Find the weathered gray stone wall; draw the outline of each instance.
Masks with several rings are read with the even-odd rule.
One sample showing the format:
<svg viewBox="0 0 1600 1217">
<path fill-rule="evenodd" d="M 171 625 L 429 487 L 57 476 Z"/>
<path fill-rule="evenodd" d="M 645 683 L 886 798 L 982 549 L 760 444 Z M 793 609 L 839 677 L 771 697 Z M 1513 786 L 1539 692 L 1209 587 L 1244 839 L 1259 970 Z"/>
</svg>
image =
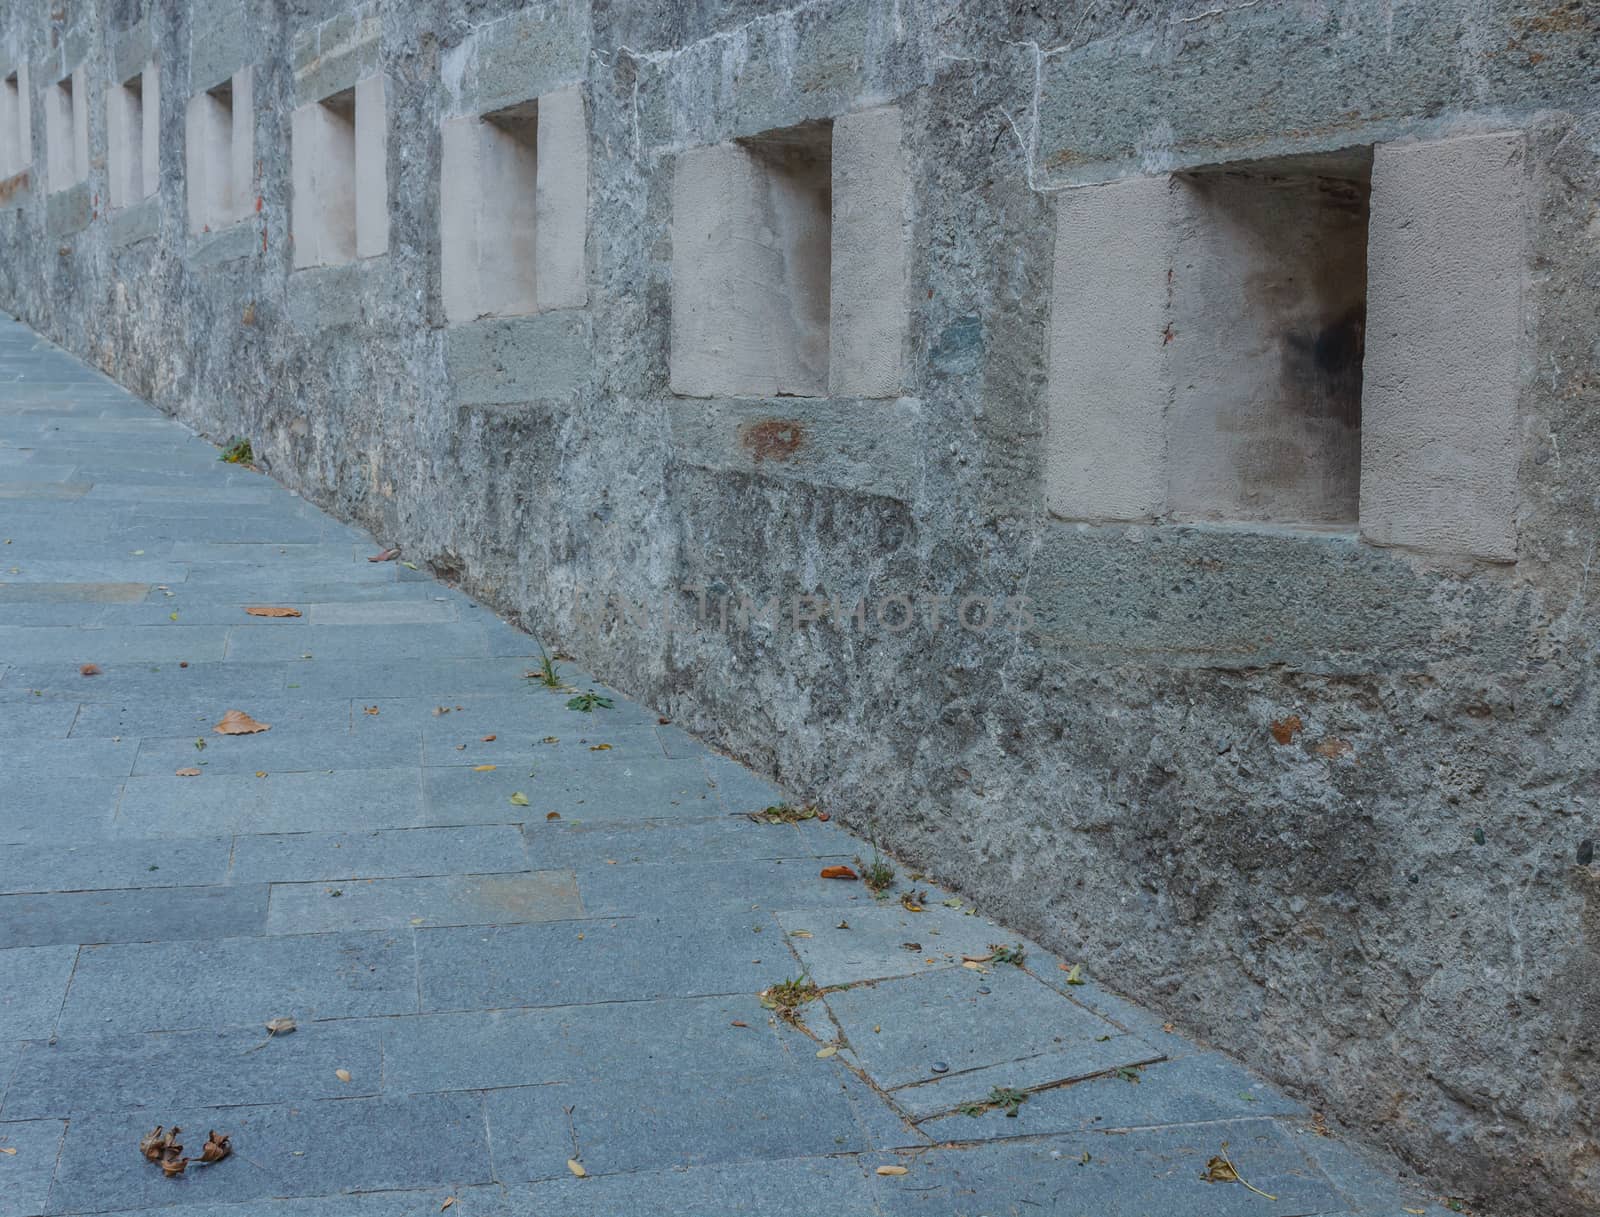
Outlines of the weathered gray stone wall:
<svg viewBox="0 0 1600 1217">
<path fill-rule="evenodd" d="M 1320 1100 L 1339 1119 L 1405 1154 L 1444 1188 L 1521 1214 L 1590 1212 L 1600 1180 L 1600 872 L 1576 861 L 1597 823 L 1594 565 L 1600 516 L 1600 9 L 1590 0 L 1362 0 L 1026 5 L 928 0 L 606 2 L 222 0 L 13 0 L 0 14 L 0 77 L 25 62 L 33 90 L 31 175 L 0 185 L 0 304 L 214 438 L 248 435 L 274 476 L 398 543 L 669 714 L 879 835 L 897 855 L 1084 962 L 1090 971 Z M 1059 197 L 1073 186 L 1238 161 L 1523 129 L 1527 212 L 1518 333 L 1500 335 L 1514 370 L 1514 562 L 1379 545 L 1351 531 L 1056 520 L 1046 509 L 1050 325 Z M 897 104 L 911 223 L 901 397 L 676 398 L 669 389 L 674 162 L 693 148 Z M 440 270 L 441 121 L 559 93 L 579 88 L 590 134 L 585 290 L 538 314 L 446 325 Z M 388 252 L 339 265 L 292 270 L 290 119 L 293 109 L 376 69 L 386 78 Z M 248 212 L 241 221 L 191 235 L 184 178 L 185 104 L 242 68 L 253 68 Z M 947 597 L 941 629 L 768 624 L 666 630 L 661 598 L 692 611 L 723 596 Z M 160 189 L 155 199 L 108 211 L 106 88 L 151 55 L 160 64 Z M 88 182 L 49 192 L 41 91 L 81 66 L 89 102 Z M 953 629 L 954 604 L 966 595 L 1027 595 L 1037 621 L 1023 633 Z M 658 606 L 652 617 L 580 612 L 579 588 Z"/>
</svg>

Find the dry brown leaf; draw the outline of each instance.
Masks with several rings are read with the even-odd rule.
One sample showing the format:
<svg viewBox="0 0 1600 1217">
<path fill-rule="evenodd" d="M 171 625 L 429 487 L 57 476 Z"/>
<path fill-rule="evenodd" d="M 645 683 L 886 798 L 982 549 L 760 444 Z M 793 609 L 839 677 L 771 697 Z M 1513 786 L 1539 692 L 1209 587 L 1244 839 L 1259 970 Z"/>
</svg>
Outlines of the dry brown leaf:
<svg viewBox="0 0 1600 1217">
<path fill-rule="evenodd" d="M 440 1207 L 441 1212 L 455 1204 L 455 1197 L 446 1197 Z"/>
<path fill-rule="evenodd" d="M 176 1136 L 182 1130 L 176 1125 L 168 1132 L 161 1125 L 157 1127 L 139 1141 L 139 1150 L 146 1159 L 152 1162 L 159 1162 L 168 1150 L 175 1147 L 181 1152 L 181 1146 L 174 1146 Z"/>
<path fill-rule="evenodd" d="M 221 721 L 216 724 L 213 729 L 216 733 L 227 735 L 252 734 L 269 730 L 271 725 L 258 722 L 242 711 L 229 709 L 224 715 Z"/>
<path fill-rule="evenodd" d="M 584 1178 L 588 1176 L 588 1173 L 581 1163 L 574 1159 L 569 1159 L 567 1163 L 569 1169 L 573 1175 L 579 1178 Z"/>
<path fill-rule="evenodd" d="M 191 1159 L 181 1156 L 181 1147 L 174 1146 L 167 1151 L 160 1164 L 165 1176 L 169 1178 L 175 1177 L 184 1173 Z"/>
<path fill-rule="evenodd" d="M 860 877 L 850 866 L 840 864 L 828 866 L 821 869 L 820 877 L 827 879 L 855 880 Z"/>
<path fill-rule="evenodd" d="M 559 812 L 551 811 L 545 817 L 547 821 L 552 821 L 559 820 L 562 818 Z"/>
<path fill-rule="evenodd" d="M 497 766 L 493 764 L 481 764 L 473 767 L 473 771 L 478 772 L 485 772 L 494 770 Z"/>
<path fill-rule="evenodd" d="M 368 715 L 375 716 L 380 713 L 379 707 L 376 705 L 364 707 L 364 713 Z"/>
<path fill-rule="evenodd" d="M 369 556 L 368 561 L 373 563 L 391 561 L 398 557 L 401 551 L 398 547 L 393 547 L 384 549 L 375 555 Z"/>
<path fill-rule="evenodd" d="M 221 1134 L 212 1129 L 209 1133 L 199 1161 L 204 1164 L 210 1164 L 221 1161 L 231 1153 L 230 1138 L 228 1134 Z"/>
<path fill-rule="evenodd" d="M 15 1147 L 0 1147 L 0 1153 L 1 1153 L 11 1156 L 15 1156 L 18 1152 Z"/>
<path fill-rule="evenodd" d="M 1222 1153 L 1209 1159 L 1206 1170 L 1200 1175 L 1203 1181 L 1217 1183 L 1237 1182 L 1249 1190 L 1270 1200 L 1277 1200 L 1276 1196 L 1265 1192 L 1251 1184 L 1241 1176 L 1226 1154 L 1228 1143 L 1224 1142 L 1221 1147 Z"/>
<path fill-rule="evenodd" d="M 348 1083 L 352 1080 L 352 1076 L 348 1070 L 341 1068 L 335 1071 L 335 1075 L 342 1083 Z"/>
<path fill-rule="evenodd" d="M 748 1024 L 739 1020 L 733 1020 L 730 1024 L 731 1027 L 747 1028 Z"/>
<path fill-rule="evenodd" d="M 191 767 L 186 767 L 175 770 L 175 776 L 186 777 L 200 776 L 202 772 L 199 768 Z"/>
<path fill-rule="evenodd" d="M 298 618 L 302 616 L 301 611 L 292 607 L 280 606 L 247 606 L 244 610 L 247 614 L 255 617 L 274 618 Z"/>
<path fill-rule="evenodd" d="M 961 958 L 964 963 L 984 963 L 989 961 L 993 955 L 993 951 L 982 955 L 975 955 L 963 954 Z"/>
<path fill-rule="evenodd" d="M 908 1168 L 896 1165 L 879 1166 L 876 1170 L 876 1174 L 880 1176 L 903 1176 L 909 1173 Z"/>
<path fill-rule="evenodd" d="M 102 674 L 102 670 L 97 664 L 91 663 L 86 663 L 80 666 L 80 674 L 86 677 Z"/>
<path fill-rule="evenodd" d="M 494 742 L 498 737 L 494 734 L 490 734 L 485 736 L 481 737 L 481 742 Z"/>
<path fill-rule="evenodd" d="M 612 750 L 613 746 L 608 743 L 602 743 L 590 747 L 590 751 L 601 751 Z"/>
</svg>

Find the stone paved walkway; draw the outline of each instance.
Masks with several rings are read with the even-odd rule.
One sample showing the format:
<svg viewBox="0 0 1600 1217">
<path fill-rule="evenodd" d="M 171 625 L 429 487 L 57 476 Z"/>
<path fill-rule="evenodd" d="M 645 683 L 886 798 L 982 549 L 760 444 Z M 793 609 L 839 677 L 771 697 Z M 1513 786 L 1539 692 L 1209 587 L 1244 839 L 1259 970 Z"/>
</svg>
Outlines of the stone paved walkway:
<svg viewBox="0 0 1600 1217">
<path fill-rule="evenodd" d="M 0 1217 L 155 1210 L 185 1217 L 420 1217 L 449 1209 L 466 1217 L 650 1214 L 1075 1214 L 1102 1217 L 1422 1212 L 1432 1207 L 1314 1127 L 1310 1113 L 1215 1052 L 1202 1049 L 929 884 L 905 882 L 885 899 L 819 872 L 865 851 L 830 823 L 758 824 L 741 814 L 780 801 L 780 792 L 566 664 L 568 682 L 615 698 L 587 714 L 527 677 L 537 645 L 469 600 L 397 562 L 367 562 L 380 545 L 248 469 L 219 462 L 217 450 L 10 320 L 0 320 Z M 193 1154 L 212 1128 L 232 1134 L 235 1156 L 170 1180 L 137 1153 L 141 1133 L 176 1122 Z M 762 1005 L 757 992 L 803 972 L 829 991 L 790 1025 Z M 1248 1182 L 1276 1199 L 1200 1174 L 1223 1146 Z M 232 708 L 271 725 L 267 732 L 227 737 L 211 729 Z M 1015 1112 L 976 1109 L 999 1089 L 1034 1090 Z M 300 618 L 252 618 L 245 605 L 292 605 Z M 1021 965 L 989 958 L 993 943 L 1022 948 Z M 269 1039 L 263 1024 L 287 1016 L 298 1029 Z"/>
</svg>

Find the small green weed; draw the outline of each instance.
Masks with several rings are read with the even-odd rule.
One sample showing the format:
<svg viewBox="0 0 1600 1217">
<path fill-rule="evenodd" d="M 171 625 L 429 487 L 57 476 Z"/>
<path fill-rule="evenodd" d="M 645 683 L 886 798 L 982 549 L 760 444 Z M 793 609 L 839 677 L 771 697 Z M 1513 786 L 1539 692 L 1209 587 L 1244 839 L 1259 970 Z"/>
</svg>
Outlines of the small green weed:
<svg viewBox="0 0 1600 1217">
<path fill-rule="evenodd" d="M 754 822 L 776 824 L 793 824 L 817 818 L 818 811 L 815 805 L 796 806 L 788 803 L 782 803 L 769 806 L 760 811 L 747 813 L 747 817 Z"/>
<path fill-rule="evenodd" d="M 991 944 L 991 960 L 996 963 L 1005 963 L 1020 967 L 1025 962 L 1025 950 L 1019 943 L 1008 946 L 1003 944 Z"/>
<path fill-rule="evenodd" d="M 541 645 L 540 649 L 541 659 L 538 671 L 528 674 L 541 684 L 552 690 L 558 690 L 564 687 L 562 678 L 554 660 Z"/>
<path fill-rule="evenodd" d="M 957 1109 L 963 1114 L 973 1117 L 980 1116 L 989 1110 L 1002 1109 L 1007 1117 L 1017 1118 L 1021 1104 L 1027 1100 L 1028 1096 L 1025 1092 L 1007 1087 L 994 1087 L 986 1101 L 964 1105 Z"/>
<path fill-rule="evenodd" d="M 568 709 L 587 713 L 592 711 L 596 708 L 609 709 L 613 707 L 613 700 L 591 690 L 577 695 L 568 700 L 566 704 Z"/>
<path fill-rule="evenodd" d="M 775 1011 L 779 1017 L 791 1022 L 795 1020 L 800 1007 L 821 997 L 821 990 L 809 979 L 804 976 L 776 983 L 759 994 L 762 1005 L 766 1008 Z"/>
<path fill-rule="evenodd" d="M 251 441 L 246 438 L 235 437 L 219 456 L 219 460 L 230 463 L 241 464 L 252 464 L 254 459 Z"/>
</svg>

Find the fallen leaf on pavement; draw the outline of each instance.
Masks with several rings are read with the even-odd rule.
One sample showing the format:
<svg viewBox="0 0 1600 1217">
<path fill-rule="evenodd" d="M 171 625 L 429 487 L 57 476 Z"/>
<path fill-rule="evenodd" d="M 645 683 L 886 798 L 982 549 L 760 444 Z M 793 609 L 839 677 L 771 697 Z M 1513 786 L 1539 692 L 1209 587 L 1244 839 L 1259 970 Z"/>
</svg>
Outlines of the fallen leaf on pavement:
<svg viewBox="0 0 1600 1217">
<path fill-rule="evenodd" d="M 612 750 L 612 745 L 608 743 L 602 743 L 597 745 L 591 746 L 590 751 L 601 751 Z"/>
<path fill-rule="evenodd" d="M 171 1178 L 183 1174 L 191 1159 L 181 1156 L 180 1147 L 175 1147 L 167 1151 L 160 1163 L 161 1167 L 166 1177 Z"/>
<path fill-rule="evenodd" d="M 983 955 L 976 955 L 962 954 L 962 960 L 966 963 L 982 963 L 987 962 L 993 957 L 993 951 Z"/>
<path fill-rule="evenodd" d="M 228 1134 L 221 1134 L 212 1129 L 209 1133 L 200 1158 L 200 1162 L 208 1165 L 222 1160 L 231 1154 L 230 1138 Z"/>
<path fill-rule="evenodd" d="M 335 1071 L 335 1075 L 341 1082 L 348 1083 L 352 1080 L 352 1076 L 348 1070 L 340 1068 Z"/>
<path fill-rule="evenodd" d="M 552 811 L 547 813 L 546 818 L 547 821 L 554 821 L 562 819 L 560 812 Z"/>
<path fill-rule="evenodd" d="M 820 872 L 820 877 L 830 879 L 854 880 L 859 877 L 855 871 L 846 865 L 833 865 L 822 868 Z"/>
<path fill-rule="evenodd" d="M 293 1018 L 285 1017 L 278 1017 L 265 1022 L 265 1029 L 272 1035 L 286 1034 L 294 1032 L 297 1028 L 296 1022 Z"/>
<path fill-rule="evenodd" d="M 175 1125 L 169 1132 L 159 1125 L 139 1141 L 139 1149 L 142 1155 L 152 1162 L 159 1162 L 166 1152 L 175 1145 L 175 1137 L 182 1130 Z M 181 1151 L 181 1146 L 175 1147 Z"/>
<path fill-rule="evenodd" d="M 734 1020 L 729 1024 L 734 1027 L 747 1028 L 748 1024 L 739 1020 Z"/>
<path fill-rule="evenodd" d="M 175 770 L 175 776 L 186 777 L 200 776 L 202 772 L 199 768 L 191 767 L 186 767 Z"/>
<path fill-rule="evenodd" d="M 816 1054 L 817 1058 L 822 1059 L 826 1059 L 835 1055 L 838 1050 L 838 1046 L 834 1044 L 830 1044 L 820 1049 Z"/>
<path fill-rule="evenodd" d="M 302 614 L 300 610 L 284 606 L 247 606 L 244 610 L 248 615 L 267 618 L 300 618 Z"/>
<path fill-rule="evenodd" d="M 903 1166 L 891 1165 L 880 1166 L 876 1170 L 876 1174 L 880 1176 L 903 1176 L 909 1173 L 908 1168 Z"/>
<path fill-rule="evenodd" d="M 1222 1153 L 1209 1159 L 1206 1170 L 1200 1175 L 1203 1181 L 1215 1183 L 1237 1182 L 1249 1190 L 1270 1200 L 1277 1200 L 1276 1196 L 1267 1193 L 1245 1181 L 1226 1155 L 1228 1143 L 1224 1142 L 1221 1147 Z"/>
<path fill-rule="evenodd" d="M 87 677 L 101 674 L 102 670 L 97 664 L 91 663 L 86 663 L 80 666 L 80 674 Z"/>
<path fill-rule="evenodd" d="M 364 707 L 364 714 L 375 716 L 381 712 L 377 705 Z"/>
<path fill-rule="evenodd" d="M 1076 963 L 1071 966 L 1065 979 L 1065 983 L 1069 985 L 1082 985 L 1086 983 L 1083 978 L 1081 964 Z"/>
<path fill-rule="evenodd" d="M 270 725 L 256 721 L 247 714 L 238 710 L 228 710 L 220 721 L 213 728 L 214 732 L 226 735 L 250 734 L 270 730 Z"/>
<path fill-rule="evenodd" d="M 447 1197 L 443 1202 L 440 1207 L 441 1212 L 455 1204 L 455 1197 Z"/>
<path fill-rule="evenodd" d="M 399 548 L 387 548 L 375 555 L 369 556 L 368 561 L 373 563 L 391 561 L 398 557 L 401 552 Z"/>
<path fill-rule="evenodd" d="M 494 742 L 498 737 L 495 734 L 492 734 L 481 737 L 481 742 Z"/>
<path fill-rule="evenodd" d="M 18 1152 L 15 1147 L 0 1147 L 0 1153 L 1 1153 L 11 1156 L 15 1156 Z"/>
<path fill-rule="evenodd" d="M 791 937 L 809 939 L 813 937 L 812 932 L 805 930 L 796 930 L 791 932 Z"/>
<path fill-rule="evenodd" d="M 519 806 L 529 806 L 529 800 L 525 793 L 519 791 L 512 794 L 509 801 L 513 804 Z"/>
<path fill-rule="evenodd" d="M 472 767 L 474 772 L 486 772 L 496 769 L 496 765 L 492 764 L 483 764 Z"/>
<path fill-rule="evenodd" d="M 587 1177 L 588 1173 L 584 1167 L 575 1159 L 569 1159 L 567 1163 L 569 1169 L 573 1175 L 579 1178 L 583 1178 Z"/>
<path fill-rule="evenodd" d="M 902 907 L 911 912 L 924 912 L 924 905 L 918 902 L 926 899 L 926 892 L 916 893 L 909 891 L 902 893 L 900 901 Z"/>
</svg>

